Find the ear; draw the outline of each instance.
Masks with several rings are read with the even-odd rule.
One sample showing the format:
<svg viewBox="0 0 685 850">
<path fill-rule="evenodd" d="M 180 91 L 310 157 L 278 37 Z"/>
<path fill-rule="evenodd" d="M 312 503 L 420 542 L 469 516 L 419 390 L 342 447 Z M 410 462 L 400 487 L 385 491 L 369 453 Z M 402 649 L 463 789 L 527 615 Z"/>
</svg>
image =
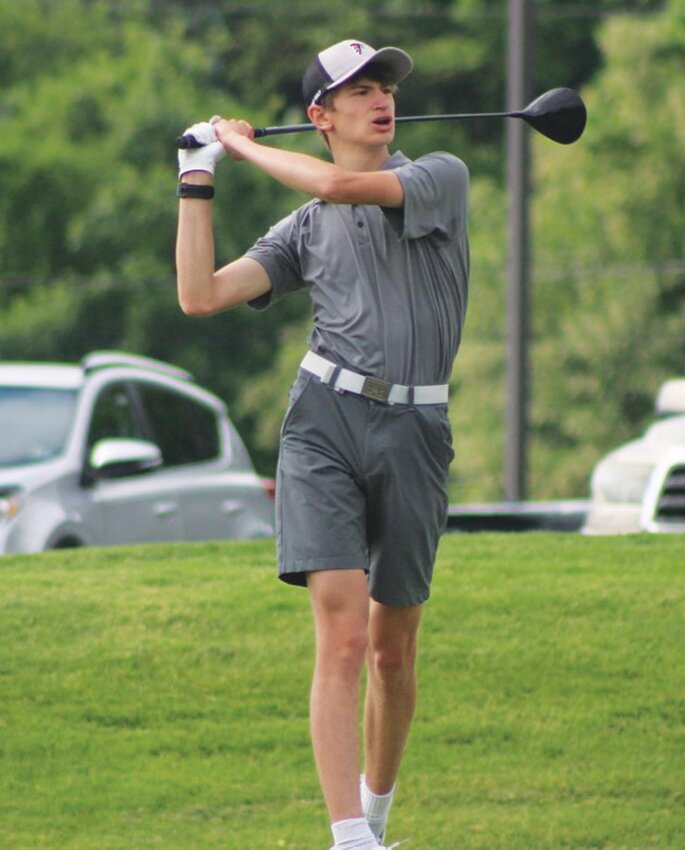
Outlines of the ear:
<svg viewBox="0 0 685 850">
<path fill-rule="evenodd" d="M 333 123 L 326 108 L 320 104 L 313 104 L 308 107 L 307 114 L 310 121 L 319 131 L 324 132 L 330 131 L 333 127 Z"/>
</svg>

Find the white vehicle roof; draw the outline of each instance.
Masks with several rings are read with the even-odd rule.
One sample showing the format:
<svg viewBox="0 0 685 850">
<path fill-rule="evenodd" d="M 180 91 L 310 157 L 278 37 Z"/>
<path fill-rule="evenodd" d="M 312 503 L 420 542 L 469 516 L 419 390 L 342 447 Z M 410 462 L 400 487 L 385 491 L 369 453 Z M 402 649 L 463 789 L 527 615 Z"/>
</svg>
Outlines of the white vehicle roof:
<svg viewBox="0 0 685 850">
<path fill-rule="evenodd" d="M 637 464 L 655 464 L 659 459 L 665 450 L 674 445 L 685 445 L 685 415 L 672 417 L 653 423 L 640 438 L 631 441 L 610 452 L 600 463 L 604 461 Z"/>
<path fill-rule="evenodd" d="M 13 363 L 0 364 L 0 386 L 48 388 L 61 389 L 78 389 L 84 384 L 84 373 L 82 367 L 59 364 Z"/>
<path fill-rule="evenodd" d="M 135 370 L 138 375 L 146 373 L 177 379 L 189 384 L 193 385 L 193 375 L 183 369 L 155 359 L 114 351 L 95 351 L 85 356 L 79 365 L 56 363 L 22 362 L 8 362 L 0 363 L 0 386 L 31 387 L 42 387 L 66 389 L 79 389 L 84 383 L 87 375 L 110 368 Z"/>
<path fill-rule="evenodd" d="M 219 412 L 226 414 L 226 406 L 222 399 L 196 384 L 191 373 L 181 368 L 155 359 L 113 351 L 97 351 L 85 356 L 79 365 L 54 363 L 22 362 L 0 362 L 0 387 L 24 387 L 69 390 L 81 390 L 92 375 L 111 376 L 114 371 L 117 380 L 153 381 L 156 385 L 172 386 Z"/>
<path fill-rule="evenodd" d="M 685 379 L 673 379 L 664 383 L 659 390 L 657 397 L 655 406 L 657 415 L 662 416 L 685 413 Z"/>
</svg>

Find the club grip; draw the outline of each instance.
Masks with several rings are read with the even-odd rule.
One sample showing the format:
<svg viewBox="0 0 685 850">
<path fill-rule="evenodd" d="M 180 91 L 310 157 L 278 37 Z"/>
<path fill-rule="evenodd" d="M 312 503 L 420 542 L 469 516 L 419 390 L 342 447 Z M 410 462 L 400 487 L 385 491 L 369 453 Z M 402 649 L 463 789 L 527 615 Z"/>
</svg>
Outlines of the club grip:
<svg viewBox="0 0 685 850">
<path fill-rule="evenodd" d="M 191 134 L 184 134 L 184 135 L 177 137 L 175 141 L 177 148 L 181 150 L 196 149 L 205 146 L 200 142 Z"/>
<path fill-rule="evenodd" d="M 289 125 L 259 128 L 255 128 L 252 136 L 256 139 L 270 136 L 308 131 L 315 129 L 313 124 L 300 124 L 298 125 Z M 188 133 L 176 138 L 175 143 L 178 149 L 184 150 L 195 149 L 205 146 L 200 142 L 191 134 Z"/>
</svg>

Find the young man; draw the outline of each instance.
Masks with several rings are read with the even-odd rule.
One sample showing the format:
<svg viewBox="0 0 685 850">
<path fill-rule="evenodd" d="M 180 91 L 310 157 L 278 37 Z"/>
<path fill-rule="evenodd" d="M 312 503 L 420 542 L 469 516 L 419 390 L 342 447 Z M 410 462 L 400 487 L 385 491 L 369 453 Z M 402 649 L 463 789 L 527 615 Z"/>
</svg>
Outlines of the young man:
<svg viewBox="0 0 685 850">
<path fill-rule="evenodd" d="M 181 181 L 177 260 L 180 305 L 188 315 L 209 315 L 246 303 L 261 310 L 289 292 L 307 286 L 312 298 L 314 326 L 283 423 L 277 479 L 277 504 L 279 575 L 285 582 L 308 587 L 315 621 L 316 659 L 311 695 L 311 732 L 315 758 L 337 850 L 382 850 L 389 809 L 416 702 L 415 655 L 422 606 L 428 597 L 437 544 L 446 520 L 448 468 L 453 456 L 447 409 L 448 383 L 465 316 L 468 273 L 467 206 L 468 170 L 450 153 L 432 153 L 413 162 L 388 148 L 395 135 L 395 85 L 413 69 L 409 55 L 393 46 L 379 50 L 349 39 L 319 53 L 303 77 L 303 91 L 309 119 L 325 137 L 334 162 L 257 144 L 246 121 L 217 119 L 189 128 L 207 147 L 179 155 Z M 314 198 L 270 229 L 244 256 L 215 271 L 210 198 L 214 166 L 225 153 Z M 357 717 L 363 664 L 368 666 L 364 729 L 364 776 L 360 777 Z"/>
</svg>

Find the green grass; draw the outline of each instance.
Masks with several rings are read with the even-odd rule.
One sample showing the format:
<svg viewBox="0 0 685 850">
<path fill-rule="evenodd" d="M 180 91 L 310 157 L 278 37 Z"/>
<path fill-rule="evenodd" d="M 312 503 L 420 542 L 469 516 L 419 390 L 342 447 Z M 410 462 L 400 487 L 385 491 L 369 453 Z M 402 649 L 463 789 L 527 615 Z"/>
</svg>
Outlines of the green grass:
<svg viewBox="0 0 685 850">
<path fill-rule="evenodd" d="M 0 559 L 0 847 L 10 850 L 265 850 L 327 850 L 331 841 L 309 749 L 307 706 L 313 639 L 307 593 L 280 585 L 274 578 L 272 542 L 85 550 Z M 573 535 L 454 535 L 444 538 L 421 636 L 419 707 L 404 765 L 389 838 L 412 837 L 411 850 L 566 850 L 656 850 L 685 848 L 685 538 L 677 536 L 588 539 Z"/>
</svg>

